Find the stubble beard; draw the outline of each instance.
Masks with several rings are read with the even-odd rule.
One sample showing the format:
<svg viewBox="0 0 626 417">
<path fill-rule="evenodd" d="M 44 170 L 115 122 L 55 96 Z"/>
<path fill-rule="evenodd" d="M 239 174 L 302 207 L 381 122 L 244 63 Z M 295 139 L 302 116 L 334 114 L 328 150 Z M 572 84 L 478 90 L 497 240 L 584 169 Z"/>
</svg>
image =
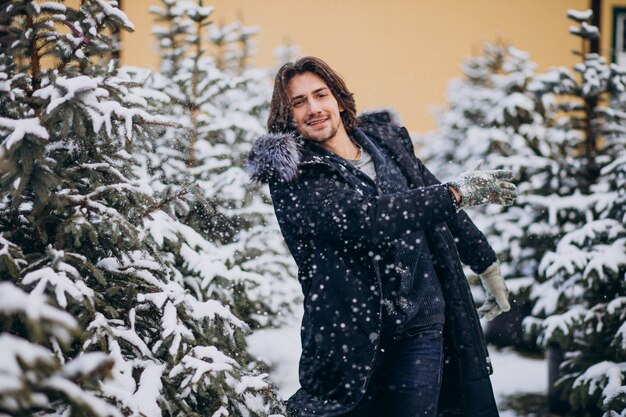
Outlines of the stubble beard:
<svg viewBox="0 0 626 417">
<path fill-rule="evenodd" d="M 310 140 L 321 145 L 327 142 L 336 136 L 337 133 L 339 129 L 340 123 L 337 123 L 335 127 L 331 125 L 331 130 L 329 134 L 321 137 L 314 137 L 309 135 L 305 132 L 300 132 L 303 137 L 308 140 Z"/>
</svg>

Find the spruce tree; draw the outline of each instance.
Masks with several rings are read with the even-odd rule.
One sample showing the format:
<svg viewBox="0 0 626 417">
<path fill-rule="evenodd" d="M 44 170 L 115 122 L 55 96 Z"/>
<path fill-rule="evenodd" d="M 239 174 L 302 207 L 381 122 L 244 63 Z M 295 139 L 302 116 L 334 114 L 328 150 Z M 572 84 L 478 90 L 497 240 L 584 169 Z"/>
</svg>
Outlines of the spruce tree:
<svg viewBox="0 0 626 417">
<path fill-rule="evenodd" d="M 515 180 L 521 194 L 548 195 L 554 191 L 543 179 L 550 176 L 556 163 L 552 158 L 551 150 L 537 139 L 537 135 L 552 118 L 537 101 L 536 96 L 527 89 L 535 74 L 535 66 L 528 54 L 502 42 L 484 45 L 481 55 L 466 59 L 462 66 L 464 77 L 450 81 L 448 92 L 448 106 L 438 114 L 436 131 L 421 138 L 422 154 L 439 177 L 443 179 L 451 178 L 472 167 L 478 160 L 483 160 L 483 167 L 512 169 L 516 176 Z M 529 291 L 534 282 L 538 265 L 550 241 L 545 229 L 538 228 L 535 221 L 537 214 L 521 196 L 514 206 L 506 207 L 491 205 L 467 209 L 473 220 L 486 235 L 497 254 L 504 277 L 511 292 L 512 312 L 497 318 L 487 326 L 486 337 L 490 342 L 500 345 L 512 344 L 521 350 L 538 350 L 536 344 L 524 337 L 521 321 L 530 311 Z"/>
<path fill-rule="evenodd" d="M 483 166 L 488 168 L 505 167 L 514 171 L 520 192 L 531 190 L 535 195 L 540 172 L 550 168 L 550 154 L 543 155 L 538 151 L 535 137 L 537 132 L 550 117 L 537 106 L 534 95 L 528 91 L 528 85 L 533 78 L 535 65 L 529 58 L 528 54 L 500 42 L 485 45 L 481 55 L 467 59 L 463 66 L 464 78 L 451 81 L 448 91 L 449 105 L 439 116 L 437 131 L 427 135 L 422 140 L 424 157 L 441 178 L 450 178 L 471 167 L 479 160 L 483 160 Z M 471 216 L 489 238 L 500 260 L 506 278 L 522 278 L 521 285 L 528 285 L 528 277 L 532 278 L 541 257 L 541 250 L 531 228 L 532 219 L 520 198 L 514 207 L 484 206 L 470 209 Z"/>
<path fill-rule="evenodd" d="M 474 60 L 466 67 L 466 80 L 457 82 L 459 87 L 450 111 L 443 118 L 443 128 L 430 140 L 440 140 L 429 150 L 429 154 L 451 159 L 456 164 L 482 158 L 489 167 L 507 167 L 516 173 L 520 197 L 511 208 L 485 207 L 474 211 L 474 216 L 495 246 L 507 277 L 530 277 L 525 282 L 533 313 L 524 319 L 525 332 L 542 347 L 557 346 L 566 352 L 558 387 L 576 415 L 624 415 L 626 409 L 624 376 L 626 355 L 623 335 L 626 324 L 624 311 L 626 262 L 625 194 L 626 114 L 623 103 L 626 86 L 626 70 L 608 63 L 596 53 L 577 52 L 583 61 L 574 67 L 575 74 L 563 66 L 541 74 L 533 74 L 530 66 L 517 59 L 522 55 L 488 50 L 485 56 Z M 573 34 L 582 38 L 582 47 L 599 34 L 596 28 L 590 25 L 591 12 L 569 11 L 568 16 L 580 24 L 570 29 Z"/>
<path fill-rule="evenodd" d="M 179 258 L 180 268 L 187 276 L 194 276 L 199 284 L 196 293 L 227 303 L 234 313 L 255 328 L 279 325 L 288 317 L 292 306 L 299 293 L 293 262 L 284 245 L 274 216 L 267 188 L 251 183 L 243 167 L 254 140 L 265 131 L 264 123 L 271 94 L 267 71 L 249 65 L 253 48 L 252 37 L 257 30 L 237 22 L 219 26 L 211 22 L 212 8 L 203 6 L 203 2 L 180 2 L 164 0 L 161 7 L 151 7 L 159 25 L 153 29 L 159 43 L 161 62 L 160 74 L 151 75 L 151 86 L 170 97 L 170 105 L 164 109 L 178 121 L 178 126 L 168 128 L 155 140 L 156 158 L 146 164 L 152 176 L 153 186 L 171 195 L 182 195 L 187 206 L 184 216 L 185 222 L 226 256 L 228 264 L 220 270 L 206 268 L 197 262 Z"/>
<path fill-rule="evenodd" d="M 624 104 L 626 85 L 626 69 L 610 64 L 600 55 L 581 51 L 582 62 L 574 67 L 580 78 L 573 76 L 565 68 L 557 69 L 537 78 L 529 88 L 538 95 L 547 98 L 557 122 L 545 130 L 562 152 L 560 166 L 560 186 L 552 196 L 531 198 L 532 205 L 545 213 L 547 225 L 561 231 L 555 246 L 543 256 L 538 271 L 538 281 L 531 294 L 535 302 L 533 315 L 524 321 L 530 333 L 537 334 L 541 344 L 557 344 L 565 353 L 565 360 L 561 366 L 559 386 L 575 414 L 589 416 L 602 415 L 608 417 L 626 414 L 626 344 L 625 340 L 626 320 L 626 171 L 626 115 Z M 591 12 L 568 11 L 568 17 L 580 24 L 569 29 L 571 33 L 582 38 L 584 46 L 599 34 L 597 28 L 589 24 Z"/>
<path fill-rule="evenodd" d="M 168 416 L 219 415 L 266 416 L 277 404 L 265 374 L 257 372 L 258 363 L 246 352 L 244 336 L 249 327 L 220 300 L 197 291 L 201 283 L 179 270 L 178 251 L 201 256 L 193 267 L 217 271 L 229 269 L 229 256 L 185 225 L 169 206 L 177 203 L 176 197 L 160 198 L 145 177 L 142 162 L 150 150 L 154 129 L 175 124 L 159 114 L 158 108 L 169 98 L 134 81 L 110 58 L 118 46 L 110 33 L 134 28 L 114 1 L 85 0 L 77 10 L 57 2 L 3 1 L 0 12 L 9 24 L 0 38 L 0 227 L 2 296 L 13 296 L 1 305 L 0 352 L 9 356 L 0 369 L 15 385 L 0 388 L 0 411 L 11 415 Z M 165 239 L 180 246 L 175 250 L 162 244 Z"/>
</svg>

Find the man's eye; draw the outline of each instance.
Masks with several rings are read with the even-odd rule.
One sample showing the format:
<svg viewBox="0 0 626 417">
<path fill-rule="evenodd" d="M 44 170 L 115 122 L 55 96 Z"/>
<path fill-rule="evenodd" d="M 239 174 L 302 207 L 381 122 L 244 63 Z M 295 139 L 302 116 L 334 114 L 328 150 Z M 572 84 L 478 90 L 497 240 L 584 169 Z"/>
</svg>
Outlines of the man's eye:
<svg viewBox="0 0 626 417">
<path fill-rule="evenodd" d="M 302 105 L 303 101 L 300 100 L 292 102 L 292 106 L 295 107 L 300 107 L 298 106 Z"/>
</svg>

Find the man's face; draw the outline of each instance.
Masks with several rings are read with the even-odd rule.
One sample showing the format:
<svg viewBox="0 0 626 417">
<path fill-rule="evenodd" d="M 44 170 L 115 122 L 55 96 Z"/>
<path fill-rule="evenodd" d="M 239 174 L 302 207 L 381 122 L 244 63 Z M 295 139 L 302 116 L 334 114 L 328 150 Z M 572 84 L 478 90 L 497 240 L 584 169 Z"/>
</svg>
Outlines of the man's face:
<svg viewBox="0 0 626 417">
<path fill-rule="evenodd" d="M 287 91 L 290 102 L 292 117 L 297 131 L 304 137 L 319 143 L 323 143 L 333 138 L 343 124 L 340 113 L 343 109 L 339 107 L 338 103 L 329 88 L 319 76 L 310 72 L 306 72 L 297 75 L 290 79 L 287 86 Z"/>
</svg>

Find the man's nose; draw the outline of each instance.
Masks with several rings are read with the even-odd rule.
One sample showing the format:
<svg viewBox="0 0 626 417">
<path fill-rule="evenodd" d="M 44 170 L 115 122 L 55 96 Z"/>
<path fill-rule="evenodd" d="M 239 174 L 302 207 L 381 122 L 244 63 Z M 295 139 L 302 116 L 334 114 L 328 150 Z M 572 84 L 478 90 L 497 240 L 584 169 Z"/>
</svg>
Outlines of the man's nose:
<svg viewBox="0 0 626 417">
<path fill-rule="evenodd" d="M 313 100 L 309 100 L 309 112 L 312 113 L 318 113 L 321 109 L 320 105 L 317 100 L 311 99 Z"/>
</svg>

